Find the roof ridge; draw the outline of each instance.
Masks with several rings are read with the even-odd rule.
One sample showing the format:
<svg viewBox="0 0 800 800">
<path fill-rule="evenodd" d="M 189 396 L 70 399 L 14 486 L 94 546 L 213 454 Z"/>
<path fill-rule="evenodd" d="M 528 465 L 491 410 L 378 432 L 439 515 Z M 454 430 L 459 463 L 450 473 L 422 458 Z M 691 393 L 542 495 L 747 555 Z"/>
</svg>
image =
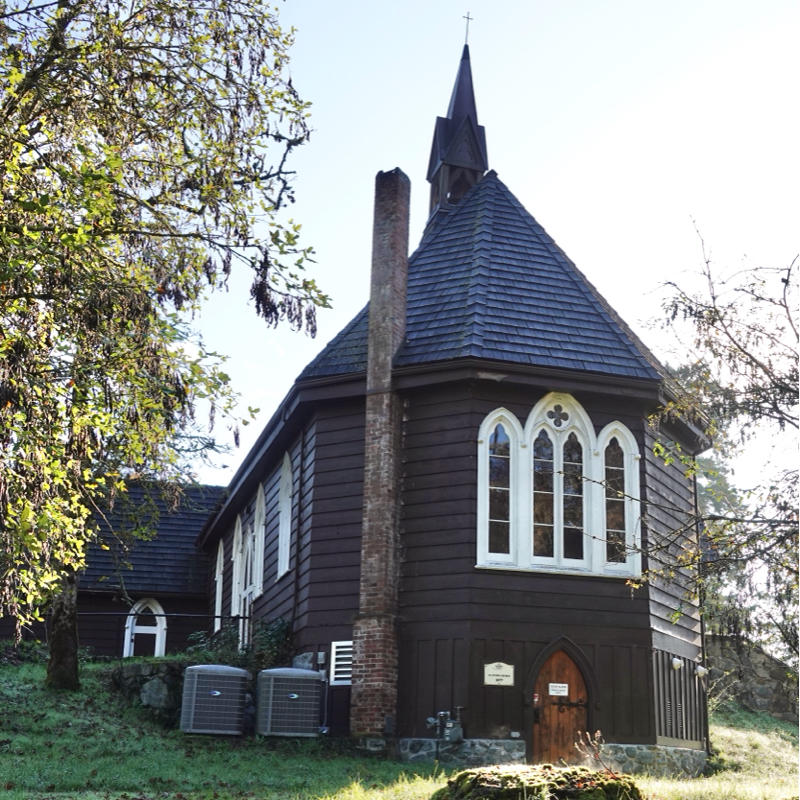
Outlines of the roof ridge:
<svg viewBox="0 0 800 800">
<path fill-rule="evenodd" d="M 489 170 L 481 179 L 468 190 L 460 201 L 442 213 L 442 211 L 430 218 L 418 245 L 409 257 L 409 265 L 414 261 L 416 256 L 424 249 L 430 247 L 450 224 L 452 220 L 457 219 L 467 213 L 464 209 L 468 207 L 474 195 L 479 193 L 482 187 L 485 191 L 489 185 L 487 178 L 498 178 L 495 170 Z"/>
<path fill-rule="evenodd" d="M 478 355 L 484 342 L 485 328 L 485 315 L 487 310 L 486 291 L 487 280 L 491 277 L 491 253 L 489 244 L 492 240 L 494 217 L 492 203 L 484 203 L 484 208 L 479 217 L 479 222 L 473 237 L 473 264 L 467 294 L 468 313 L 473 321 L 469 346 L 470 355 Z M 493 170 L 491 175 L 484 176 L 479 185 L 488 177 L 482 194 L 487 195 L 493 188 L 492 179 L 497 177 Z M 476 198 L 473 202 L 478 202 L 478 192 L 475 192 Z"/>
<path fill-rule="evenodd" d="M 667 377 L 666 369 L 652 352 L 635 333 L 577 265 L 572 261 L 541 224 L 522 204 L 514 194 L 506 188 L 516 210 L 524 221 L 531 226 L 546 248 L 555 258 L 564 262 L 571 271 L 566 274 L 579 291 L 598 304 L 600 310 L 608 319 L 609 323 L 617 327 L 625 345 L 633 355 L 644 358 L 653 369 L 662 377 Z"/>
</svg>

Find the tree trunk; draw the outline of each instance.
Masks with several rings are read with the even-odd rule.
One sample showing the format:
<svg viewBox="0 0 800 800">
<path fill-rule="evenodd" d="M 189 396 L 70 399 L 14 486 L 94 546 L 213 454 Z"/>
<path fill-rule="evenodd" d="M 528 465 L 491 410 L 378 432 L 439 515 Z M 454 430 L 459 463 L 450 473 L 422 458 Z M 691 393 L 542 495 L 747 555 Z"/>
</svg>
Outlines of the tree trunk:
<svg viewBox="0 0 800 800">
<path fill-rule="evenodd" d="M 61 592 L 53 599 L 50 614 L 49 649 L 46 683 L 49 688 L 68 690 L 79 690 L 77 609 L 77 576 L 71 573 L 63 579 Z"/>
</svg>

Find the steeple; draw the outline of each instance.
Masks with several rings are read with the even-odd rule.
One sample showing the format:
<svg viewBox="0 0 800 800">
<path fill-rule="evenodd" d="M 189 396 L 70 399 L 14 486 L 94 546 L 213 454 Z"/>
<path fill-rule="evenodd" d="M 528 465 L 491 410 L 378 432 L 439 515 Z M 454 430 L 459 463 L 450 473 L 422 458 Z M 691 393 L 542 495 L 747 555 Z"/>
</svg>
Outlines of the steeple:
<svg viewBox="0 0 800 800">
<path fill-rule="evenodd" d="M 478 124 L 471 72 L 469 49 L 465 43 L 446 118 L 437 117 L 428 169 L 427 179 L 431 184 L 430 215 L 434 215 L 437 211 L 446 209 L 459 201 L 466 191 L 479 181 L 488 168 L 488 162 L 484 127 Z"/>
</svg>

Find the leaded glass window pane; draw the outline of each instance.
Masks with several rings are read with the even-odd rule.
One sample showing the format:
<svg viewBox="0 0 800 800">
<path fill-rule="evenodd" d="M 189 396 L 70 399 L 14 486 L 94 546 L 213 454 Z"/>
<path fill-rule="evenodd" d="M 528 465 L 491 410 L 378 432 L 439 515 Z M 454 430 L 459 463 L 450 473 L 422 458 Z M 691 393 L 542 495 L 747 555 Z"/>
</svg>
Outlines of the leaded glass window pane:
<svg viewBox="0 0 800 800">
<path fill-rule="evenodd" d="M 605 463 L 606 559 L 610 563 L 624 563 L 626 559 L 626 549 L 625 510 L 624 489 L 625 483 L 623 450 L 615 436 L 607 446 L 604 453 Z"/>
<path fill-rule="evenodd" d="M 583 560 L 583 533 L 581 528 L 569 528 L 565 526 L 564 531 L 564 558 L 568 559 Z"/>
<path fill-rule="evenodd" d="M 503 425 L 498 423 L 489 438 L 489 448 L 492 453 L 499 456 L 510 456 L 510 441 Z"/>
<path fill-rule="evenodd" d="M 494 520 L 509 520 L 509 492 L 505 489 L 498 489 L 492 488 L 490 491 L 490 518 Z"/>
<path fill-rule="evenodd" d="M 536 525 L 534 528 L 534 555 L 542 557 L 553 557 L 554 553 L 553 544 L 553 525 Z"/>
<path fill-rule="evenodd" d="M 497 554 L 510 554 L 510 527 L 508 522 L 490 521 L 489 526 L 489 552 Z"/>
<path fill-rule="evenodd" d="M 510 458 L 507 456 L 490 456 L 490 471 L 489 469 L 490 486 L 495 487 L 503 487 L 507 488 L 509 486 Z"/>
<path fill-rule="evenodd" d="M 533 555 L 539 557 L 554 557 L 554 477 L 553 442 L 543 429 L 535 439 L 533 449 L 533 516 L 534 520 Z"/>
<path fill-rule="evenodd" d="M 569 434 L 563 448 L 563 496 L 562 500 L 563 516 L 563 552 L 564 558 L 582 560 L 584 556 L 583 529 L 583 447 L 574 432 Z"/>
<path fill-rule="evenodd" d="M 510 441 L 503 425 L 498 422 L 489 438 L 489 552 L 499 554 L 510 554 L 510 480 L 511 466 Z"/>
</svg>

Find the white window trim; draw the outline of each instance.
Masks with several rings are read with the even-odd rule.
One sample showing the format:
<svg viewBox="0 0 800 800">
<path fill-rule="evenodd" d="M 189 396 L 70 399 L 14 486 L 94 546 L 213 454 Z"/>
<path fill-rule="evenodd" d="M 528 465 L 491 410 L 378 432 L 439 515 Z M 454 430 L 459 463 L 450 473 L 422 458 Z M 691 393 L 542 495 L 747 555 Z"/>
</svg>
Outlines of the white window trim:
<svg viewBox="0 0 800 800">
<path fill-rule="evenodd" d="M 521 506 L 519 537 L 529 542 L 520 553 L 525 555 L 517 562 L 520 566 L 534 568 L 540 567 L 582 572 L 592 570 L 592 548 L 587 535 L 590 531 L 593 487 L 596 476 L 593 469 L 595 460 L 592 456 L 595 448 L 593 427 L 588 416 L 580 404 L 570 395 L 562 393 L 549 393 L 538 402 L 531 411 L 525 424 L 523 441 L 527 449 L 525 458 L 519 466 L 524 476 L 524 492 L 517 504 Z M 570 434 L 574 432 L 582 447 L 583 511 L 584 546 L 582 559 L 564 559 L 563 554 L 563 535 L 556 535 L 563 530 L 563 504 L 555 501 L 554 514 L 554 557 L 534 556 L 532 548 L 533 522 L 533 442 L 543 429 L 553 442 L 554 470 L 554 498 L 563 498 L 563 446 Z M 568 424 L 563 427 L 554 425 L 547 415 L 557 404 L 568 416 Z"/>
<path fill-rule="evenodd" d="M 605 479 L 605 450 L 612 438 L 616 438 L 623 451 L 624 474 L 626 549 L 627 557 L 625 562 L 614 563 L 605 561 L 605 499 L 603 486 L 603 495 L 599 510 L 600 514 L 599 528 L 603 533 L 598 543 L 600 551 L 599 557 L 605 573 L 618 573 L 627 577 L 641 575 L 641 517 L 640 494 L 640 468 L 641 458 L 637 442 L 628 428 L 618 421 L 613 421 L 604 427 L 598 436 L 597 448 L 600 459 L 601 478 Z"/>
<path fill-rule="evenodd" d="M 216 632 L 220 630 L 222 626 L 222 611 L 224 571 L 224 545 L 221 539 L 217 550 L 217 554 L 214 579 L 215 589 L 214 617 L 213 626 L 213 631 Z"/>
<path fill-rule="evenodd" d="M 255 582 L 256 569 L 254 521 L 252 518 L 247 530 L 242 537 L 241 547 L 240 588 L 237 605 L 237 615 L 239 619 L 239 641 L 240 647 L 244 647 L 250 643 L 251 618 L 253 602 L 256 595 Z"/>
<path fill-rule="evenodd" d="M 155 598 L 143 598 L 136 602 L 128 613 L 125 624 L 123 651 L 123 658 L 133 657 L 135 649 L 135 635 L 140 634 L 155 635 L 154 651 L 153 655 L 159 657 L 165 654 L 167 623 L 163 608 Z M 142 625 L 137 622 L 138 615 L 146 610 L 153 614 L 155 621 L 155 625 Z"/>
<path fill-rule="evenodd" d="M 284 453 L 279 484 L 279 515 L 276 581 L 289 571 L 290 562 L 291 519 L 293 486 L 291 462 L 288 453 Z"/>
<path fill-rule="evenodd" d="M 234 532 L 231 557 L 232 567 L 231 612 L 231 616 L 238 619 L 238 635 L 240 648 L 246 643 L 247 629 L 247 621 L 242 618 L 242 608 L 244 588 L 244 539 L 241 515 L 237 515 Z"/>
<path fill-rule="evenodd" d="M 478 568 L 598 575 L 629 578 L 641 575 L 641 524 L 639 484 L 640 452 L 634 436 L 622 422 L 609 422 L 596 437 L 590 418 L 577 400 L 569 394 L 552 392 L 543 397 L 532 409 L 523 428 L 514 414 L 502 407 L 492 411 L 484 419 L 478 432 L 477 563 Z M 532 549 L 533 521 L 533 466 L 532 443 L 543 428 L 554 442 L 555 471 L 559 473 L 563 443 L 571 432 L 575 432 L 583 448 L 584 504 L 584 559 L 563 559 L 557 549 L 552 558 L 534 557 Z M 498 423 L 503 424 L 509 436 L 511 449 L 510 510 L 511 545 L 509 554 L 490 553 L 488 549 L 489 437 Z M 604 461 L 605 447 L 615 436 L 623 450 L 625 471 L 625 511 L 627 560 L 623 563 L 606 562 L 605 465 Z M 558 404 L 569 416 L 564 428 L 553 425 L 546 413 Z M 561 504 L 556 503 L 556 530 L 560 530 Z M 563 537 L 557 536 L 558 547 L 562 547 Z"/>
<path fill-rule="evenodd" d="M 351 641 L 335 641 L 331 642 L 331 653 L 329 675 L 329 685 L 333 686 L 342 685 L 351 685 L 352 681 L 353 642 Z"/>
<path fill-rule="evenodd" d="M 242 527 L 241 516 L 237 515 L 235 525 L 231 555 L 232 569 L 231 611 L 231 616 L 236 616 L 238 612 L 239 599 L 241 595 L 242 587 Z"/>
<path fill-rule="evenodd" d="M 516 467 L 522 455 L 523 429 L 515 415 L 504 408 L 499 408 L 485 418 L 479 430 L 478 439 L 478 485 L 481 489 L 478 493 L 478 560 L 481 565 L 502 566 L 515 565 L 517 561 L 518 537 L 514 534 L 519 525 L 517 518 L 517 503 L 512 500 L 518 496 L 523 487 L 519 484 L 520 470 Z M 508 554 L 495 553 L 489 552 L 489 439 L 497 424 L 502 424 L 506 430 L 510 443 L 510 494 L 511 500 L 509 509 L 510 519 L 510 545 Z"/>
<path fill-rule="evenodd" d="M 260 596 L 264 590 L 264 565 L 265 543 L 265 510 L 264 489 L 263 484 L 259 484 L 256 499 L 254 529 L 254 564 L 255 576 L 254 586 L 255 596 Z"/>
</svg>

